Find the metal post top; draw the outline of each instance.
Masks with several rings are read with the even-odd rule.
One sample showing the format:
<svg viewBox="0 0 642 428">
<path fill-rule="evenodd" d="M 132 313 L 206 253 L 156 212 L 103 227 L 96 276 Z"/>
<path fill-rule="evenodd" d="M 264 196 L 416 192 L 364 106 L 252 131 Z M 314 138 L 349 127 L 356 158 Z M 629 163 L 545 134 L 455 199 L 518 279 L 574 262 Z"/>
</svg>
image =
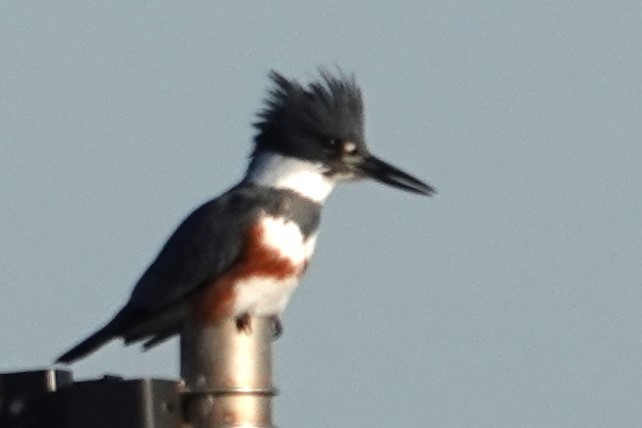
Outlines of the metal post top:
<svg viewBox="0 0 642 428">
<path fill-rule="evenodd" d="M 240 330 L 235 319 L 227 319 L 216 325 L 203 325 L 192 319 L 187 321 L 181 335 L 181 374 L 187 386 L 184 393 L 187 419 L 196 428 L 233 427 L 272 427 L 271 398 L 279 392 L 272 384 L 272 355 L 271 346 L 274 339 L 274 322 L 272 318 L 251 318 L 247 329 Z"/>
</svg>

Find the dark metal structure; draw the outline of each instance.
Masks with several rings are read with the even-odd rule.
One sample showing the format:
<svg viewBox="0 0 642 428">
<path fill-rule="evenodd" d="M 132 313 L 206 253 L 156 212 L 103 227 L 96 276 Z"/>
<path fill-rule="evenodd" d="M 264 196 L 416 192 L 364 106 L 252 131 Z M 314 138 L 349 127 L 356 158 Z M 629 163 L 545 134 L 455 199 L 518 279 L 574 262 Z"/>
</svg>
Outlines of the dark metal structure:
<svg viewBox="0 0 642 428">
<path fill-rule="evenodd" d="M 157 379 L 124 379 L 113 375 L 93 380 L 74 381 L 71 370 L 50 369 L 7 373 L 0 373 L 0 428 L 173 428 L 272 427 L 271 400 L 277 392 L 272 383 L 272 344 L 274 336 L 274 323 L 268 318 L 252 318 L 250 333 L 239 332 L 232 318 L 216 326 L 202 326 L 188 322 L 181 336 L 181 374 L 184 381 Z"/>
<path fill-rule="evenodd" d="M 109 428 L 177 428 L 183 426 L 180 398 L 180 385 L 177 381 L 158 379 L 135 379 L 125 380 L 118 377 L 108 376 L 95 380 L 74 382 L 71 372 L 66 370 L 46 369 L 41 370 L 0 374 L 0 427 L 5 428 Z"/>
</svg>

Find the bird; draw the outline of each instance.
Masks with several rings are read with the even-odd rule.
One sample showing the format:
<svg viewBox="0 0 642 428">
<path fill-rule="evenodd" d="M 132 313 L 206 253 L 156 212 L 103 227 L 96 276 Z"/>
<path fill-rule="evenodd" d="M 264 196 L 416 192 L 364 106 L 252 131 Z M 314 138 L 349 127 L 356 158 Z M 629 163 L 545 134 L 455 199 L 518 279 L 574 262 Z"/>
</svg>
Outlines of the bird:
<svg viewBox="0 0 642 428">
<path fill-rule="evenodd" d="M 188 215 L 170 236 L 135 285 L 127 302 L 103 327 L 57 358 L 56 363 L 70 364 L 92 353 L 112 340 L 119 338 L 126 344 L 139 343 L 146 350 L 181 332 L 186 319 L 194 320 L 200 325 L 216 325 L 229 318 L 234 318 L 239 334 L 251 332 L 251 317 L 267 317 L 274 320 L 274 334 L 278 337 L 282 331 L 280 318 L 308 265 L 316 244 L 323 205 L 335 187 L 341 183 L 369 178 L 396 188 L 430 197 L 436 192 L 433 187 L 372 154 L 366 144 L 364 129 L 365 114 L 362 92 L 353 74 L 319 68 L 319 75 L 304 83 L 273 70 L 269 73 L 270 87 L 253 125 L 256 131 L 246 173 L 240 182 L 216 198 L 204 203 Z"/>
</svg>

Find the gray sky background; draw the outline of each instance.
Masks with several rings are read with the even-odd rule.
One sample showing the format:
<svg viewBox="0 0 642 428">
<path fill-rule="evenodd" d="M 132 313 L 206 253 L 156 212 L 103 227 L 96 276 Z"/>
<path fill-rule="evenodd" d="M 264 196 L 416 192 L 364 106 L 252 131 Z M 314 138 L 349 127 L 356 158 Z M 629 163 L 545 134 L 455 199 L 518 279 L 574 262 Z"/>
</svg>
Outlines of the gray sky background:
<svg viewBox="0 0 642 428">
<path fill-rule="evenodd" d="M 261 102 L 271 67 L 304 80 L 314 76 L 317 65 L 339 66 L 356 75 L 366 95 L 368 139 L 374 152 L 436 185 L 440 194 L 429 200 L 366 182 L 340 188 L 327 203 L 316 259 L 285 315 L 285 334 L 276 346 L 276 382 L 282 392 L 275 402 L 278 426 L 593 427 L 630 427 L 642 424 L 642 242 L 640 190 L 642 186 L 642 2 L 590 1 L 495 2 L 355 1 L 86 2 L 79 1 L 3 1 L 0 9 L 0 370 L 8 371 L 47 366 L 55 356 L 112 316 L 173 228 L 191 209 L 234 184 L 243 173 L 253 131 L 249 125 Z M 176 378 L 179 370 L 176 340 L 147 353 L 115 343 L 73 367 L 76 377 L 93 377 L 108 373 Z"/>
</svg>

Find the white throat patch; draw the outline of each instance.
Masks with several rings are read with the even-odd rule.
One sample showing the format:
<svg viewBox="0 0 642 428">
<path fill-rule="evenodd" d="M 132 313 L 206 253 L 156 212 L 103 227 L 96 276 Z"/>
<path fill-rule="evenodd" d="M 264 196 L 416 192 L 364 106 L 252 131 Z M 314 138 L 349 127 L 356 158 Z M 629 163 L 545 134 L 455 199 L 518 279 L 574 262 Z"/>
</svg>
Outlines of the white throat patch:
<svg viewBox="0 0 642 428">
<path fill-rule="evenodd" d="M 318 203 L 323 203 L 336 185 L 335 180 L 323 174 L 324 170 L 323 166 L 319 163 L 291 158 L 272 152 L 266 152 L 261 154 L 253 161 L 252 166 L 246 177 L 247 181 L 255 184 L 274 188 L 291 190 L 305 197 Z"/>
</svg>

